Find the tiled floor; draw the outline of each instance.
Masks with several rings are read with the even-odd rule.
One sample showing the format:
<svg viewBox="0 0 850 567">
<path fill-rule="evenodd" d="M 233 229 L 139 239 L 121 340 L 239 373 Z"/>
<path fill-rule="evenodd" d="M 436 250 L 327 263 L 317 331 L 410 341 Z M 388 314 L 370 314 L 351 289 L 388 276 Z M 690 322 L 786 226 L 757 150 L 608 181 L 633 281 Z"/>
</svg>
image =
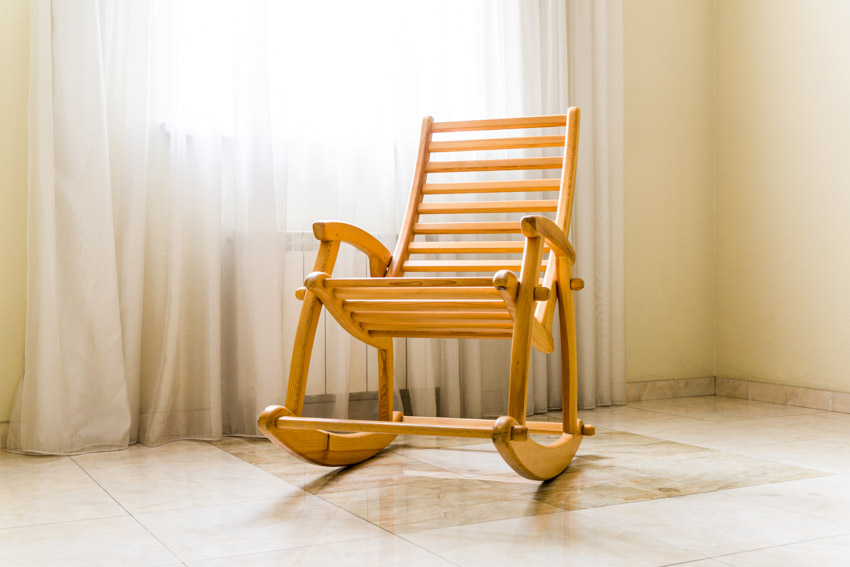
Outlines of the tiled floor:
<svg viewBox="0 0 850 567">
<path fill-rule="evenodd" d="M 295 566 L 403 565 L 408 566 L 588 565 L 797 566 L 845 565 L 850 561 L 850 415 L 719 397 L 702 397 L 646 402 L 582 412 L 582 419 L 597 426 L 598 436 L 586 439 L 568 471 L 549 483 L 530 482 L 514 474 L 490 445 L 474 440 L 438 438 L 400 438 L 378 457 L 350 469 L 327 469 L 303 463 L 264 440 L 228 438 L 219 443 L 177 442 L 156 448 L 135 446 L 125 451 L 68 457 L 24 457 L 0 452 L 0 565 L 252 566 L 261 563 Z M 557 413 L 542 418 L 559 420 Z"/>
</svg>

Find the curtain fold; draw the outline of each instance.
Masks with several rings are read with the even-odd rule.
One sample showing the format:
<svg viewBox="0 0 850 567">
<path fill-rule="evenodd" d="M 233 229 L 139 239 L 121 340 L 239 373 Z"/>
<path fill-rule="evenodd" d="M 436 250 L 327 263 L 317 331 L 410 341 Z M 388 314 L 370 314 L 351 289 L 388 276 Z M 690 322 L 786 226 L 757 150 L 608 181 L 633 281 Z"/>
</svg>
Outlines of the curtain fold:
<svg viewBox="0 0 850 567">
<path fill-rule="evenodd" d="M 565 112 L 572 103 L 584 107 L 575 229 L 579 276 L 588 280 L 592 300 L 579 295 L 581 405 L 623 402 L 622 283 L 622 68 L 614 31 L 620 8 L 614 1 L 601 10 L 591 1 L 347 2 L 182 1 L 178 3 L 77 0 L 32 0 L 29 137 L 28 300 L 25 371 L 13 409 L 7 448 L 18 452 L 64 454 L 123 448 L 136 441 L 152 445 L 183 438 L 216 439 L 227 434 L 256 435 L 256 417 L 265 405 L 283 402 L 298 302 L 283 294 L 288 274 L 305 269 L 297 238 L 315 220 L 333 218 L 361 225 L 392 247 L 406 203 L 421 117 L 428 113 L 442 120 Z M 475 417 L 501 414 L 506 401 L 508 354 L 501 343 L 482 341 L 397 341 L 396 383 L 410 391 L 414 413 Z M 349 392 L 374 391 L 374 352 L 327 323 L 325 358 L 313 362 L 308 394 L 329 394 L 342 418 L 349 408 Z M 560 406 L 559 356 L 534 354 L 528 411 L 539 412 Z M 365 275 L 365 262 L 349 249 L 341 253 L 336 274 Z"/>
<path fill-rule="evenodd" d="M 569 0 L 569 39 L 570 101 L 582 109 L 582 119 L 572 233 L 576 250 L 576 275 L 586 281 L 586 288 L 576 295 L 579 379 L 579 407 L 584 409 L 626 403 L 625 360 L 624 200 L 623 155 L 624 140 L 622 10 L 621 0 Z"/>
</svg>

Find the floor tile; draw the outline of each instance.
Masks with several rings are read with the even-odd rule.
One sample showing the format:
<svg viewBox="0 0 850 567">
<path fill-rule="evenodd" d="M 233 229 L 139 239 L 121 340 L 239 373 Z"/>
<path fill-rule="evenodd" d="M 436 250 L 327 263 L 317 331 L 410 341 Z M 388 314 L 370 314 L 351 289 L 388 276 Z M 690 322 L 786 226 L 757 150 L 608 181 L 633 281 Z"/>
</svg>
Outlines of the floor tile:
<svg viewBox="0 0 850 567">
<path fill-rule="evenodd" d="M 628 565 L 632 567 L 665 565 L 697 559 L 701 556 L 570 512 L 473 524 L 454 528 L 446 528 L 405 534 L 405 538 L 425 548 L 433 551 L 457 565 L 475 567 L 484 566 L 550 565 L 589 566 L 596 567 Z"/>
<path fill-rule="evenodd" d="M 506 483 L 508 490 L 533 496 L 538 501 L 567 510 L 575 510 L 691 494 L 699 491 L 695 487 L 658 476 L 653 476 L 623 468 L 600 465 L 593 461 L 578 461 L 571 464 L 567 471 L 554 479 L 543 483 L 527 481 L 521 484 L 517 474 L 484 477 L 480 480 Z"/>
<path fill-rule="evenodd" d="M 627 465 L 630 461 L 653 460 L 658 461 L 687 456 L 709 453 L 713 454 L 715 451 L 701 447 L 679 443 L 631 433 L 618 431 L 598 433 L 596 436 L 584 439 L 578 453 L 581 457 L 601 464 L 612 465 Z"/>
<path fill-rule="evenodd" d="M 471 477 L 508 473 L 512 473 L 513 469 L 505 462 L 492 443 L 449 447 L 434 449 L 411 449 L 398 452 L 400 454 L 460 475 Z"/>
<path fill-rule="evenodd" d="M 136 518 L 183 561 L 196 561 L 244 554 L 255 553 L 384 535 L 382 530 L 313 496 L 309 496 L 139 514 Z"/>
<path fill-rule="evenodd" d="M 820 435 L 825 436 L 826 432 L 846 436 L 850 436 L 850 419 L 847 414 L 832 412 L 818 412 L 809 414 L 796 416 L 792 418 L 776 419 L 770 419 L 763 421 L 766 423 L 779 423 L 791 427 L 801 426 L 821 431 Z"/>
<path fill-rule="evenodd" d="M 819 432 L 807 439 L 761 446 L 738 447 L 727 449 L 731 452 L 787 464 L 835 474 L 850 474 L 850 437 Z"/>
<path fill-rule="evenodd" d="M 0 528 L 16 527 L 39 524 L 121 516 L 128 515 L 125 510 L 68 457 L 50 457 L 22 456 L 0 460 Z"/>
<path fill-rule="evenodd" d="M 355 567 L 384 565 L 388 566 L 421 567 L 452 567 L 453 564 L 397 536 L 386 536 L 276 551 L 259 554 L 242 555 L 233 557 L 189 563 L 189 567 L 255 567 L 259 565 L 284 565 L 288 567 Z"/>
<path fill-rule="evenodd" d="M 712 423 L 711 427 L 706 427 L 702 424 L 696 425 L 685 425 L 681 427 L 655 431 L 653 435 L 662 439 L 714 449 L 727 451 L 737 448 L 765 445 L 773 445 L 807 440 L 824 436 L 823 432 L 812 428 L 794 425 L 793 418 L 787 418 L 787 422 L 757 420 L 743 421 L 732 423 Z"/>
<path fill-rule="evenodd" d="M 4 565 L 19 567 L 35 566 L 90 567 L 104 566 L 149 567 L 179 564 L 178 559 L 135 520 L 130 517 L 113 518 L 51 524 L 18 528 L 0 529 L 0 561 Z"/>
<path fill-rule="evenodd" d="M 133 514 L 155 511 L 251 501 L 300 495 L 304 492 L 292 485 L 260 470 L 225 452 L 202 442 L 174 442 L 163 446 L 151 448 L 135 444 L 126 450 L 106 453 L 93 453 L 74 457 L 78 464 L 124 507 Z"/>
<path fill-rule="evenodd" d="M 275 445 L 266 438 L 234 437 L 224 437 L 220 441 L 209 443 L 212 445 L 252 464 L 257 464 L 265 462 L 278 460 L 282 457 L 289 457 L 295 460 L 295 457 L 291 455 L 285 450 Z"/>
<path fill-rule="evenodd" d="M 577 513 L 701 555 L 708 557 L 797 542 L 822 537 L 829 537 L 850 532 L 848 526 L 718 493 L 710 493 L 584 510 Z"/>
<path fill-rule="evenodd" d="M 742 455 L 711 450 L 704 450 L 700 452 L 683 452 L 681 456 L 671 455 L 666 458 L 651 458 L 617 462 L 618 466 L 653 476 L 665 478 L 692 486 L 699 492 L 705 492 L 793 480 L 825 476 L 826 473 L 810 469 Z"/>
<path fill-rule="evenodd" d="M 654 435 L 660 433 L 688 428 L 694 428 L 701 429 L 705 427 L 705 421 L 677 415 L 623 406 L 614 406 L 610 407 L 579 411 L 579 416 L 585 423 L 643 435 Z"/>
<path fill-rule="evenodd" d="M 774 567 L 784 565 L 798 567 L 821 567 L 831 565 L 846 565 L 850 556 L 850 536 L 840 536 L 757 550 L 733 555 L 718 557 L 716 561 L 737 567 Z"/>
<path fill-rule="evenodd" d="M 291 459 L 261 462 L 257 466 L 261 469 L 311 493 L 320 494 L 365 488 L 371 488 L 450 478 L 458 478 L 459 475 L 415 459 L 392 452 L 386 451 L 362 463 L 348 467 L 324 467 Z"/>
<path fill-rule="evenodd" d="M 850 476 L 843 475 L 768 484 L 726 491 L 725 494 L 780 508 L 850 525 Z M 850 547 L 847 552 L 850 556 Z"/>
<path fill-rule="evenodd" d="M 512 518 L 540 514 L 559 512 L 559 508 L 539 502 L 530 495 L 504 490 L 502 484 L 471 479 L 448 479 L 444 480 L 325 494 L 320 497 L 391 532 L 402 533 L 448 526 L 456 526 L 486 520 Z"/>
</svg>

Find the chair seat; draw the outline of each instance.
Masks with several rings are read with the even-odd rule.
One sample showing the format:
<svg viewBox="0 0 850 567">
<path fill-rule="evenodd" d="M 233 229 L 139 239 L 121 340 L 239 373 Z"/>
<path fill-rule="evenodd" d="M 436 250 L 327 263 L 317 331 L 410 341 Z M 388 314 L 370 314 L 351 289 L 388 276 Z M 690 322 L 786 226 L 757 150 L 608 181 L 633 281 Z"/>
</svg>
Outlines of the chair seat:
<svg viewBox="0 0 850 567">
<path fill-rule="evenodd" d="M 503 292 L 497 288 L 492 277 L 468 277 L 446 278 L 434 277 L 334 278 L 322 273 L 314 273 L 307 277 L 308 287 L 344 327 L 352 326 L 371 337 L 410 337 L 508 339 L 512 337 L 514 322 L 513 315 Z M 536 296 L 544 300 L 550 296 L 549 289 L 538 285 Z M 539 331 L 546 331 L 540 326 Z"/>
</svg>

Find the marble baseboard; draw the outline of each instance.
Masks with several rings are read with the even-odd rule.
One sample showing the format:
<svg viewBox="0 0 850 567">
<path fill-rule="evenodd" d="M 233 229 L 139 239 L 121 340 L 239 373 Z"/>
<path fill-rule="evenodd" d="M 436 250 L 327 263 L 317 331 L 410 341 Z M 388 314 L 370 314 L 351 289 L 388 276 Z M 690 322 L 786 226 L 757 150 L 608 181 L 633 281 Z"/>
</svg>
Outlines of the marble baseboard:
<svg viewBox="0 0 850 567">
<path fill-rule="evenodd" d="M 3 423 L 0 423 L 0 449 L 5 449 L 6 447 L 8 433 L 10 424 L 7 422 Z"/>
<path fill-rule="evenodd" d="M 850 393 L 837 392 L 801 387 L 781 385 L 718 377 L 716 381 L 716 395 L 723 396 L 816 409 L 824 411 L 834 411 L 844 413 L 850 413 Z"/>
<path fill-rule="evenodd" d="M 627 401 L 640 401 L 700 396 L 709 396 L 715 394 L 715 377 L 708 377 L 652 381 L 640 382 L 632 382 L 627 384 Z"/>
</svg>

